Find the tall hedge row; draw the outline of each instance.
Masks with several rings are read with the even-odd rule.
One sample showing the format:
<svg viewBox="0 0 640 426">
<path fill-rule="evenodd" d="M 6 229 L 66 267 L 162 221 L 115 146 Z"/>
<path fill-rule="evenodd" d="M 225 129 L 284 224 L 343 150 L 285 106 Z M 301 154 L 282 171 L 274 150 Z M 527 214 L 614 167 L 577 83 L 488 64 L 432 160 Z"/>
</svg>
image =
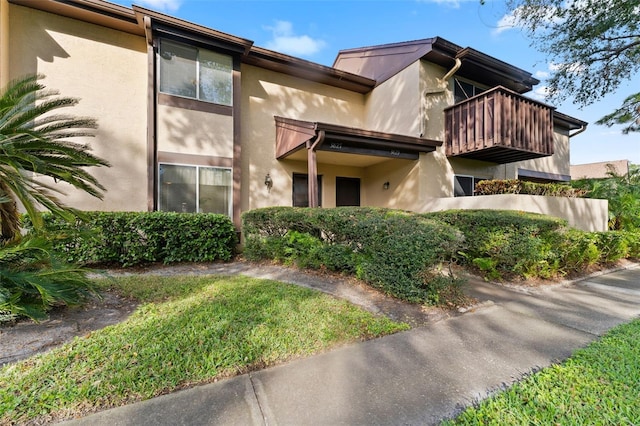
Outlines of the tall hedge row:
<svg viewBox="0 0 640 426">
<path fill-rule="evenodd" d="M 116 263 L 126 267 L 151 262 L 198 262 L 231 259 L 237 242 L 236 231 L 230 219 L 226 215 L 159 212 L 87 212 L 74 225 L 45 213 L 45 228 L 49 237 L 54 239 L 53 250 L 69 262 L 83 264 Z M 27 222 L 26 227 L 31 228 Z"/>
<path fill-rule="evenodd" d="M 323 268 L 351 273 L 380 289 L 399 298 L 416 302 L 438 302 L 440 287 L 455 283 L 455 279 L 435 272 L 439 264 L 451 258 L 462 238 L 461 234 L 451 226 L 413 214 L 394 210 L 358 207 L 344 207 L 328 209 L 275 207 L 249 211 L 243 214 L 244 256 L 252 260 L 270 258 L 304 267 Z"/>
</svg>

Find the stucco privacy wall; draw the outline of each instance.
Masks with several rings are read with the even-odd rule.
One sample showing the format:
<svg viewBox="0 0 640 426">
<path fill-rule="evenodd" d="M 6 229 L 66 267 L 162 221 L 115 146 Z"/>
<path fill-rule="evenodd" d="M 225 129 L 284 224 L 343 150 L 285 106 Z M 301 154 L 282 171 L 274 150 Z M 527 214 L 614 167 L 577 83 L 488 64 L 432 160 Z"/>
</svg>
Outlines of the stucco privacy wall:
<svg viewBox="0 0 640 426">
<path fill-rule="evenodd" d="M 162 105 L 157 105 L 157 150 L 166 152 L 228 158 L 233 158 L 233 117 L 218 114 Z"/>
<path fill-rule="evenodd" d="M 146 120 L 147 114 L 147 58 L 144 38 L 80 21 L 16 5 L 9 4 L 10 33 L 9 72 L 12 79 L 31 73 L 40 73 L 47 76 L 43 81 L 47 88 L 59 90 L 61 95 L 81 99 L 78 105 L 63 112 L 79 116 L 87 116 L 97 118 L 99 126 L 95 138 L 87 138 L 86 142 L 93 148 L 93 153 L 113 164 L 111 168 L 96 168 L 89 170 L 107 189 L 102 202 L 81 192 L 58 186 L 69 194 L 62 199 L 69 205 L 86 210 L 147 210 Z"/>
<path fill-rule="evenodd" d="M 297 78 L 242 63 L 241 109 L 242 167 L 244 172 L 242 176 L 242 210 L 278 205 L 287 206 L 292 205 L 292 176 L 294 172 L 307 173 L 306 161 L 277 161 L 275 155 L 275 144 L 276 134 L 274 116 L 278 116 L 314 122 L 323 122 L 362 128 L 364 113 L 364 99 L 363 95 L 334 87 Z M 273 187 L 269 193 L 264 186 L 264 177 L 268 172 L 273 180 Z M 327 173 L 325 165 L 318 163 L 318 174 Z M 323 187 L 329 182 L 329 178 L 323 178 Z M 323 198 L 328 198 L 323 192 Z"/>
<path fill-rule="evenodd" d="M 608 227 L 608 200 L 556 197 L 539 196 L 518 194 L 502 194 L 500 195 L 492 195 L 468 197 L 444 198 L 435 198 L 426 201 L 418 211 L 425 212 L 430 212 L 454 209 L 480 209 L 503 210 L 523 211 L 548 215 L 566 219 L 570 226 L 587 231 L 606 231 Z"/>
</svg>

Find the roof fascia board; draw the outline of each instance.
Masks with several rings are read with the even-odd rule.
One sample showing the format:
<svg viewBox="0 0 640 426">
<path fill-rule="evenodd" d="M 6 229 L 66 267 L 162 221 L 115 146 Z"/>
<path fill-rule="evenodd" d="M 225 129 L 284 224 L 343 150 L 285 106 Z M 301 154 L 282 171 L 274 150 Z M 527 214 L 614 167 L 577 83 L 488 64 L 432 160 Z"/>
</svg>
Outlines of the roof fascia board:
<svg viewBox="0 0 640 426">
<path fill-rule="evenodd" d="M 10 3 L 86 22 L 126 32 L 135 35 L 144 36 L 144 29 L 139 23 L 132 9 L 101 0 L 8 0 Z"/>
<path fill-rule="evenodd" d="M 155 11 L 134 5 L 133 11 L 140 27 L 144 27 L 144 17 L 147 16 L 151 18 L 153 27 L 160 31 L 196 41 L 206 44 L 212 44 L 211 41 L 215 41 L 213 44 L 218 47 L 224 47 L 230 50 L 239 52 L 243 54 L 247 54 L 253 45 L 253 41 L 218 31 Z"/>
<path fill-rule="evenodd" d="M 516 76 L 524 83 L 530 86 L 537 85 L 540 81 L 532 77 L 531 73 L 500 60 L 491 56 L 487 55 L 472 48 L 466 47 L 457 53 L 455 57 L 464 61 L 469 60 L 486 69 L 495 73 L 498 73 L 509 78 Z"/>
<path fill-rule="evenodd" d="M 278 159 L 282 159 L 301 149 L 310 141 L 317 140 L 319 134 L 323 132 L 326 140 L 347 140 L 372 146 L 398 149 L 411 152 L 432 152 L 444 142 L 414 137 L 405 135 L 393 134 L 344 126 L 319 122 L 311 122 L 275 116 L 275 120 L 278 131 L 276 152 Z"/>
<path fill-rule="evenodd" d="M 587 122 L 554 110 L 553 117 L 554 124 L 560 127 L 570 130 L 580 129 L 585 127 L 589 124 Z"/>
<path fill-rule="evenodd" d="M 253 46 L 249 52 L 241 59 L 244 63 L 302 78 L 364 94 L 370 92 L 375 86 L 375 80 L 341 70 L 315 63 L 260 47 Z"/>
</svg>

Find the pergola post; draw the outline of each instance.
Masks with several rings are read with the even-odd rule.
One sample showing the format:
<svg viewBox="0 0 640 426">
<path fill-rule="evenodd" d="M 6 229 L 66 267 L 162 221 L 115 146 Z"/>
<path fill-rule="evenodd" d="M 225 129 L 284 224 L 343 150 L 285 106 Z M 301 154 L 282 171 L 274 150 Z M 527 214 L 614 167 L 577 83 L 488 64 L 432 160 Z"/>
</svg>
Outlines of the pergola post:
<svg viewBox="0 0 640 426">
<path fill-rule="evenodd" d="M 319 207 L 317 176 L 318 176 L 317 167 L 316 148 L 323 143 L 325 132 L 320 130 L 316 139 L 312 144 L 311 141 L 307 142 L 308 180 L 308 193 L 309 207 Z"/>
</svg>

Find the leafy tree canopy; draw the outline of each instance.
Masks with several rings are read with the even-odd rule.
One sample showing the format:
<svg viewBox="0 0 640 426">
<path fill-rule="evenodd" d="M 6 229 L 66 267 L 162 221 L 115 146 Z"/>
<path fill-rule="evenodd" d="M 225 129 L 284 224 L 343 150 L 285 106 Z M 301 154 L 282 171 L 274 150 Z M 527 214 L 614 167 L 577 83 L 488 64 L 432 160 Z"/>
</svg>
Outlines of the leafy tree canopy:
<svg viewBox="0 0 640 426">
<path fill-rule="evenodd" d="M 548 84 L 550 98 L 561 101 L 572 95 L 577 104 L 586 106 L 615 91 L 621 83 L 632 78 L 640 68 L 640 0 L 507 0 L 507 5 L 517 25 L 523 28 L 531 37 L 535 46 L 547 54 L 552 62 L 553 72 Z M 624 132 L 640 131 L 640 93 L 629 96 L 617 110 L 601 119 L 597 124 L 626 124 Z"/>
</svg>

